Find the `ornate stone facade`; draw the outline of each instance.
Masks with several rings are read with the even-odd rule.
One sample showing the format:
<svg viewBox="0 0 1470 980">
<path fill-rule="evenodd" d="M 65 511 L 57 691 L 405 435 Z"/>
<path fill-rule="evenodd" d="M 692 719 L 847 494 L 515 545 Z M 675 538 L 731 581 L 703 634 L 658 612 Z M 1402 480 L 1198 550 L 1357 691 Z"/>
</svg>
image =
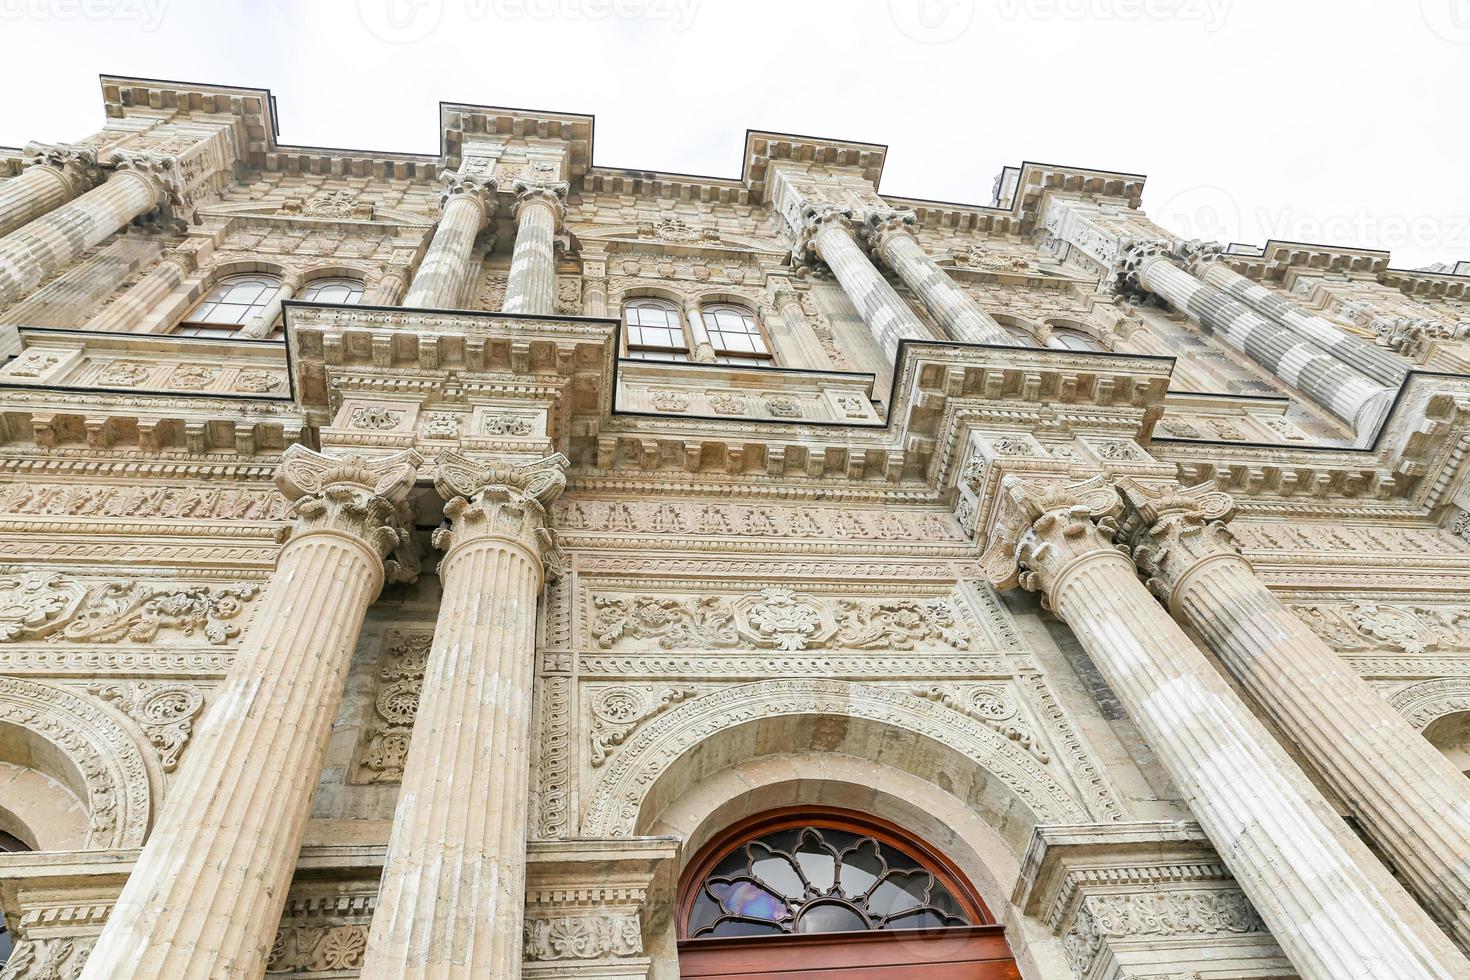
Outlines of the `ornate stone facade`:
<svg viewBox="0 0 1470 980">
<path fill-rule="evenodd" d="M 1470 275 L 1396 270 L 1381 252 L 1276 242 L 1254 249 L 1180 240 L 1141 210 L 1141 176 L 1035 164 L 1006 169 L 987 205 L 941 204 L 880 194 L 882 146 L 750 132 L 739 178 L 637 172 L 594 166 L 591 116 L 443 104 L 441 156 L 293 148 L 275 142 L 274 101 L 258 90 L 104 77 L 107 126 L 77 143 L 0 152 L 0 830 L 28 849 L 0 855 L 0 907 L 17 946 L 0 977 L 677 977 L 697 856 L 740 823 L 770 813 L 857 812 L 922 841 L 974 894 L 977 931 L 1006 944 L 1027 980 L 1207 977 L 1470 977 L 1470 376 Z M 200 311 L 249 280 L 240 319 L 222 327 Z"/>
</svg>

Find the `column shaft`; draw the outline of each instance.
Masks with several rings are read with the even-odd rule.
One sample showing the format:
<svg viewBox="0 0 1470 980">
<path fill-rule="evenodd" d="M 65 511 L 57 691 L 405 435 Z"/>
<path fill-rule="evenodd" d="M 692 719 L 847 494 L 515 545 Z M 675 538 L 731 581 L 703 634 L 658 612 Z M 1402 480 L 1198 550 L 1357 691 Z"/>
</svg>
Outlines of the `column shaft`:
<svg viewBox="0 0 1470 980">
<path fill-rule="evenodd" d="M 873 265 L 844 222 L 830 220 L 821 224 L 815 233 L 812 242 L 817 254 L 831 269 L 890 362 L 896 359 L 899 341 L 905 338 L 928 340 L 932 338 L 924 325 Z"/>
<path fill-rule="evenodd" d="M 1198 631 L 1225 668 L 1308 760 L 1463 948 L 1470 951 L 1470 781 L 1278 600 L 1255 574 L 1248 562 L 1227 546 L 1192 563 L 1178 578 L 1169 600 L 1172 609 Z M 1178 532 L 1155 524 L 1154 540 L 1168 541 Z M 1206 526 L 1185 534 L 1217 534 Z M 1150 544 L 1139 548 L 1147 556 Z"/>
<path fill-rule="evenodd" d="M 6 235 L 63 204 L 75 195 L 77 184 L 68 178 L 63 171 L 53 166 L 39 164 L 28 167 L 20 175 L 0 182 L 0 236 Z"/>
<path fill-rule="evenodd" d="M 363 978 L 519 977 L 523 928 L 535 611 L 541 571 L 539 560 L 522 545 L 488 537 L 458 545 L 441 564 L 444 592 L 417 713 Z"/>
<path fill-rule="evenodd" d="M 1265 318 L 1159 255 L 1142 260 L 1138 281 L 1142 287 L 1166 300 L 1211 334 L 1219 336 L 1232 347 L 1238 349 L 1353 428 L 1360 439 L 1371 435 L 1388 408 L 1393 392 L 1346 365 L 1316 345 L 1295 336 L 1291 331 Z"/>
<path fill-rule="evenodd" d="M 185 263 L 166 254 L 143 278 L 87 322 L 85 329 L 91 331 L 120 332 L 133 332 L 138 324 L 182 284 L 186 271 Z"/>
<path fill-rule="evenodd" d="M 1020 536 L 1017 550 L 1024 585 L 1044 591 L 1053 610 L 1067 623 L 1167 771 L 1228 867 L 1304 979 L 1462 977 L 1470 973 L 1470 965 L 1355 836 L 1137 578 L 1135 567 L 1092 522 L 1092 516 L 1117 512 L 1117 496 L 1097 480 L 1070 494 L 1008 478 L 1001 488 L 1009 506 L 1037 516 Z"/>
<path fill-rule="evenodd" d="M 471 263 L 475 238 L 488 219 L 487 204 L 474 194 L 461 193 L 449 195 L 427 251 L 404 299 L 404 306 L 415 308 L 457 308 L 472 274 Z"/>
<path fill-rule="evenodd" d="M 559 205 L 552 201 L 532 199 L 520 202 L 517 215 L 517 230 L 503 308 L 503 312 L 542 315 L 551 315 L 555 309 L 556 283 L 555 240 Z"/>
<path fill-rule="evenodd" d="M 86 965 L 85 980 L 128 978 L 259 978 L 263 973 L 284 905 L 352 653 L 365 613 L 384 581 L 382 529 L 372 528 L 395 508 L 368 485 L 346 483 L 365 470 L 384 476 L 377 487 L 398 478 L 397 498 L 407 494 L 417 457 L 410 452 L 388 461 L 324 471 L 325 489 L 298 505 L 297 533 L 283 547 L 271 580 L 224 687 L 215 696 L 180 775 Z M 286 461 L 307 459 L 307 465 L 327 458 L 293 446 Z M 365 534 L 350 533 L 333 517 L 340 511 Z"/>
<path fill-rule="evenodd" d="M 1308 312 L 1262 285 L 1238 273 L 1223 262 L 1213 261 L 1197 266 L 1200 280 L 1219 289 L 1228 296 L 1285 326 L 1302 339 L 1319 345 L 1339 360 L 1381 384 L 1395 386 L 1401 384 L 1410 367 L 1378 346 L 1352 335 L 1325 318 Z"/>
<path fill-rule="evenodd" d="M 389 306 L 397 305 L 404 297 L 407 287 L 407 271 L 391 268 L 383 272 L 378 282 L 368 290 L 365 299 L 366 305 Z"/>
<path fill-rule="evenodd" d="M 243 325 L 238 333 L 240 337 L 250 339 L 262 339 L 269 336 L 281 314 L 284 302 L 294 297 L 303 284 L 299 273 L 294 273 L 284 278 L 276 294 L 256 318 Z"/>
<path fill-rule="evenodd" d="M 8 305 L 49 276 L 72 262 L 84 251 L 120 230 L 130 221 L 154 208 L 160 200 L 159 188 L 148 178 L 134 171 L 121 170 L 114 173 L 107 181 L 76 199 L 34 220 L 0 239 L 0 307 Z"/>
<path fill-rule="evenodd" d="M 904 230 L 885 230 L 876 235 L 876 252 L 885 264 L 894 270 L 937 320 L 948 328 L 953 338 L 963 342 L 1015 346 L 1014 340 L 997 322 L 982 310 L 974 301 L 923 249 L 913 235 Z"/>
</svg>

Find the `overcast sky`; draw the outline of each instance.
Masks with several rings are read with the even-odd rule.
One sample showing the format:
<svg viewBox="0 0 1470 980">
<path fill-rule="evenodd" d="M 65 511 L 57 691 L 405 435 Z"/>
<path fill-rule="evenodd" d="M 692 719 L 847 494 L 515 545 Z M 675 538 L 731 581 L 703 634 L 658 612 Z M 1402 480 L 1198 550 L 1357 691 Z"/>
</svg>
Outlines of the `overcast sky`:
<svg viewBox="0 0 1470 980">
<path fill-rule="evenodd" d="M 1146 173 L 1145 209 L 1183 235 L 1257 243 L 1272 238 L 1389 249 L 1400 268 L 1470 258 L 1470 0 L 560 0 L 0 0 L 0 144 L 67 140 L 95 132 L 102 123 L 97 77 L 101 72 L 271 88 L 277 97 L 282 142 L 436 153 L 439 99 L 596 114 L 596 164 L 737 176 L 746 127 L 885 143 L 890 147 L 882 192 L 985 204 L 1000 167 L 1030 160 Z"/>
</svg>

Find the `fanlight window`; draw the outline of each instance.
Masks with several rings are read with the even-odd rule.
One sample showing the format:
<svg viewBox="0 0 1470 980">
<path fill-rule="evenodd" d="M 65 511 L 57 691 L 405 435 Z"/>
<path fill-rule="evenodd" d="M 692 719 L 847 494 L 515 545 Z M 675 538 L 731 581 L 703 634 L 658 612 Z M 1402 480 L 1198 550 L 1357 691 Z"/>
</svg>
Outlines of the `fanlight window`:
<svg viewBox="0 0 1470 980">
<path fill-rule="evenodd" d="M 1051 346 L 1060 348 L 1081 351 L 1101 351 L 1105 349 L 1101 343 L 1083 331 L 1067 327 L 1054 327 L 1050 334 Z"/>
<path fill-rule="evenodd" d="M 702 310 L 702 319 L 719 363 L 732 364 L 769 365 L 773 357 L 769 344 L 754 314 L 746 308 L 727 304 L 705 306 Z"/>
<path fill-rule="evenodd" d="M 679 308 L 668 301 L 648 298 L 630 300 L 624 307 L 624 320 L 627 337 L 627 358 L 646 360 L 689 361 L 689 347 Z"/>
<path fill-rule="evenodd" d="M 938 867 L 922 862 L 893 843 L 862 833 L 860 828 L 806 825 L 772 831 L 738 846 L 717 861 L 701 882 L 690 906 L 686 935 L 690 938 L 804 934 L 966 926 L 974 922 Z"/>
<path fill-rule="evenodd" d="M 189 315 L 176 332 L 183 335 L 196 336 L 226 336 L 234 334 L 239 328 L 257 319 L 276 297 L 281 285 L 280 278 L 267 274 L 249 274 L 233 276 L 220 280 L 211 292 Z"/>
<path fill-rule="evenodd" d="M 364 281 L 343 277 L 333 277 L 314 280 L 306 284 L 299 298 L 308 302 L 326 303 L 345 305 L 360 305 L 364 294 Z"/>
</svg>

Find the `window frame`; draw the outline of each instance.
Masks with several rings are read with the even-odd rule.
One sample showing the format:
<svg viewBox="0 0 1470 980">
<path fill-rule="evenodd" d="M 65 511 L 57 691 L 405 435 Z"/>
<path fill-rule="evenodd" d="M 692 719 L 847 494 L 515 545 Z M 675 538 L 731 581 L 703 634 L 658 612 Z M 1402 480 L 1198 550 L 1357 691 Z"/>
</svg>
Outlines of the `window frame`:
<svg viewBox="0 0 1470 980">
<path fill-rule="evenodd" d="M 683 311 L 677 303 L 657 296 L 635 296 L 626 298 L 622 301 L 620 313 L 623 327 L 623 356 L 628 359 L 662 361 L 674 363 L 693 362 L 693 347 L 691 333 Z M 659 308 L 673 315 L 674 323 L 684 341 L 684 347 L 672 347 L 633 341 L 633 328 L 637 327 L 640 331 L 646 325 L 629 323 L 629 311 L 642 308 Z M 668 324 L 652 329 L 672 329 Z M 683 355 L 678 357 L 666 355 Z"/>
<path fill-rule="evenodd" d="M 776 367 L 776 356 L 770 336 L 757 311 L 743 304 L 721 300 L 701 304 L 699 310 L 702 325 L 719 362 L 728 366 L 765 367 Z M 721 348 L 713 342 L 717 332 L 723 336 L 724 330 L 713 330 L 704 318 L 708 315 L 717 313 L 722 309 L 730 310 L 749 318 L 755 331 L 746 331 L 746 335 L 758 337 L 764 347 L 764 351 L 738 351 Z M 736 358 L 732 362 L 720 358 Z"/>
<path fill-rule="evenodd" d="M 332 305 L 353 306 L 362 305 L 367 293 L 367 285 L 365 279 L 344 275 L 324 276 L 310 280 L 303 284 L 300 295 L 294 298 L 299 299 L 304 302 L 314 302 Z M 339 302 L 317 299 L 310 299 L 305 295 L 313 290 L 332 285 L 343 285 L 348 284 L 356 288 L 356 300 L 352 302 Z"/>
<path fill-rule="evenodd" d="M 268 272 L 240 272 L 224 275 L 214 281 L 206 295 L 194 304 L 181 320 L 174 327 L 170 334 L 177 336 L 208 337 L 226 338 L 237 337 L 246 326 L 255 321 L 279 294 L 284 284 L 284 278 L 279 274 Z M 244 308 L 256 311 L 255 315 L 233 324 L 222 322 L 197 319 L 196 314 L 207 305 L 220 306 L 221 300 L 212 299 L 222 288 L 242 280 L 250 279 L 274 280 L 275 291 L 258 307 L 253 303 Z M 283 328 L 274 324 L 267 337 L 246 339 L 277 339 L 283 334 Z"/>
</svg>

